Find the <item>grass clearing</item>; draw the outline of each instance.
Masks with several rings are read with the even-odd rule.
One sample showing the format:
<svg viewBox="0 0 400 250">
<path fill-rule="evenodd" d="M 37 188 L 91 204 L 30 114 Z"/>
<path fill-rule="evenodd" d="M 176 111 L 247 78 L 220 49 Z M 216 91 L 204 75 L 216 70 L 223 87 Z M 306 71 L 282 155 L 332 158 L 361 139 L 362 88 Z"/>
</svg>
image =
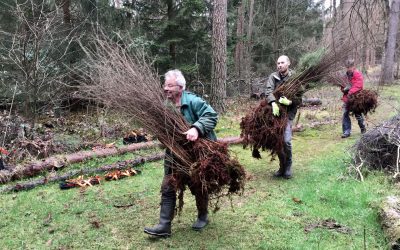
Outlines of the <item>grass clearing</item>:
<svg viewBox="0 0 400 250">
<path fill-rule="evenodd" d="M 383 249 L 388 246 L 378 221 L 377 206 L 386 195 L 398 195 L 399 191 L 383 173 L 370 171 L 363 182 L 359 182 L 348 173 L 348 149 L 360 135 L 358 130 L 354 129 L 353 136 L 345 140 L 340 139 L 340 124 L 322 126 L 317 129 L 307 129 L 301 133 L 296 133 L 293 140 L 294 158 L 294 178 L 288 181 L 273 178 L 272 173 L 278 169 L 278 161 L 271 162 L 267 152 L 262 152 L 263 159 L 259 160 L 253 159 L 249 150 L 243 150 L 240 145 L 231 146 L 232 152 L 245 167 L 249 175 L 244 195 L 220 200 L 220 211 L 210 215 L 211 222 L 203 232 L 192 231 L 191 227 L 196 215 L 194 199 L 189 191 L 185 193 L 185 204 L 182 214 L 173 221 L 173 234 L 171 238 L 163 239 L 153 239 L 143 233 L 143 227 L 158 223 L 159 203 L 160 197 L 159 192 L 163 171 L 162 161 L 141 165 L 142 174 L 117 181 L 105 182 L 82 191 L 78 189 L 60 190 L 56 182 L 27 191 L 0 195 L 0 245 L 2 249 L 164 249 L 168 248 L 181 249 L 363 249 L 364 245 L 369 249 Z M 217 129 L 219 137 L 239 135 L 238 123 L 241 116 L 239 111 L 229 113 L 221 118 Z M 377 112 L 368 118 L 369 128 L 394 112 L 384 96 Z M 315 228 L 306 233 L 305 229 L 311 225 L 331 218 L 342 226 L 351 229 L 351 233 L 342 233 L 331 229 Z M 92 160 L 82 164 L 77 164 L 73 168 L 92 167 L 113 162 L 117 159 L 126 159 L 154 151 L 142 151 L 120 157 L 112 157 L 101 160 Z M 340 109 L 327 108 L 333 117 L 340 117 Z M 400 100 L 394 100 L 398 104 Z"/>
</svg>

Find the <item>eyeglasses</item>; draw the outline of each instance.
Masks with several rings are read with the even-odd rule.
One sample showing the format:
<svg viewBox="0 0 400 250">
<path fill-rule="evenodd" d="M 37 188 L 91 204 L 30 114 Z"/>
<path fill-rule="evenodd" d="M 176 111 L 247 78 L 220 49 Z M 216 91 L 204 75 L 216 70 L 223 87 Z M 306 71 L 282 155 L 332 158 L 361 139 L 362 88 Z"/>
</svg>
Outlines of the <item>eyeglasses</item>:
<svg viewBox="0 0 400 250">
<path fill-rule="evenodd" d="M 168 85 L 163 84 L 162 86 L 165 88 L 166 87 L 171 88 L 176 86 L 180 86 L 181 85 L 175 84 L 176 85 L 172 85 L 166 84 Z"/>
</svg>

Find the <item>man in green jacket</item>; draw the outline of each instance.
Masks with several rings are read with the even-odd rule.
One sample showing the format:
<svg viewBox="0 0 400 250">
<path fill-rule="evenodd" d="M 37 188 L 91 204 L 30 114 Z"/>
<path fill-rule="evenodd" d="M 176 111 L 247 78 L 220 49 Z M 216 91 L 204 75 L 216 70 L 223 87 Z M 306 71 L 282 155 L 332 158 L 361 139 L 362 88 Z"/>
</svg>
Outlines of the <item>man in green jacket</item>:
<svg viewBox="0 0 400 250">
<path fill-rule="evenodd" d="M 292 176 L 292 145 L 291 141 L 292 135 L 292 124 L 297 112 L 297 108 L 301 103 L 301 97 L 302 91 L 299 91 L 299 94 L 292 100 L 290 100 L 285 97 L 282 97 L 277 101 L 281 104 L 287 107 L 288 116 L 289 120 L 284 133 L 284 151 L 277 154 L 280 162 L 280 167 L 278 171 L 273 175 L 276 177 L 282 177 L 289 180 Z M 269 77 L 267 83 L 265 94 L 267 101 L 272 107 L 273 115 L 276 116 L 280 115 L 278 104 L 276 103 L 276 99 L 273 93 L 273 91 L 281 85 L 286 83 L 289 79 L 294 73 L 293 71 L 289 69 L 290 63 L 290 59 L 285 55 L 283 55 L 278 58 L 277 63 L 277 72 L 272 73 Z"/>
<path fill-rule="evenodd" d="M 218 120 L 218 115 L 211 106 L 206 103 L 203 99 L 192 93 L 185 91 L 186 81 L 180 70 L 169 70 L 165 75 L 164 92 L 168 100 L 179 109 L 184 118 L 191 124 L 191 128 L 185 132 L 187 140 L 194 141 L 201 137 L 210 139 L 215 141 L 217 139 L 214 130 Z M 159 237 L 169 237 L 171 234 L 171 223 L 173 219 L 176 203 L 176 190 L 171 184 L 170 180 L 174 171 L 173 162 L 173 154 L 167 149 L 164 164 L 164 176 L 161 187 L 161 204 L 159 224 L 151 228 L 145 227 L 144 232 L 151 235 Z M 197 220 L 191 227 L 195 230 L 202 230 L 208 223 L 208 195 L 204 193 L 191 190 L 195 196 L 198 213 Z"/>
</svg>

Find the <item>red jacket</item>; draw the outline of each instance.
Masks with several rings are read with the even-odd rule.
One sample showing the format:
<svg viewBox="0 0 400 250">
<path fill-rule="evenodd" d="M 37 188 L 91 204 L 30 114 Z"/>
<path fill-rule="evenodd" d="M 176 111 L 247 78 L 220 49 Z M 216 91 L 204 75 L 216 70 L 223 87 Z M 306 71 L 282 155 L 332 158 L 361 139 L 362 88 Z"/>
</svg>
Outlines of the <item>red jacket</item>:
<svg viewBox="0 0 400 250">
<path fill-rule="evenodd" d="M 351 87 L 347 94 L 343 94 L 342 100 L 345 102 L 349 101 L 348 100 L 348 95 L 350 95 L 354 94 L 363 89 L 363 78 L 362 73 L 357 70 L 355 70 L 353 71 L 353 75 L 350 79 L 349 77 L 349 81 L 351 85 Z M 343 87 L 342 90 L 343 92 Z"/>
</svg>

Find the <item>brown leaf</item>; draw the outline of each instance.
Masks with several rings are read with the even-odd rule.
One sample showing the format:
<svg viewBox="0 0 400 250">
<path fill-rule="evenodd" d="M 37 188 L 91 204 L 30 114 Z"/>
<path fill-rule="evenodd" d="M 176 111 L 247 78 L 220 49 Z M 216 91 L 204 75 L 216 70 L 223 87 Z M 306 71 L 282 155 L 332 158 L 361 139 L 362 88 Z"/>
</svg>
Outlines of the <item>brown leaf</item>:
<svg viewBox="0 0 400 250">
<path fill-rule="evenodd" d="M 52 220 L 52 216 L 51 213 L 48 213 L 48 216 L 44 219 L 43 224 L 45 226 L 49 226 Z"/>
<path fill-rule="evenodd" d="M 297 203 L 301 204 L 302 202 L 303 201 L 298 198 L 294 197 L 293 196 L 292 200 Z"/>
<path fill-rule="evenodd" d="M 94 228 L 100 228 L 101 225 L 99 221 L 95 220 L 93 220 L 90 222 Z"/>
<path fill-rule="evenodd" d="M 52 239 L 50 239 L 46 242 L 46 246 L 51 246 L 52 242 Z"/>
</svg>

